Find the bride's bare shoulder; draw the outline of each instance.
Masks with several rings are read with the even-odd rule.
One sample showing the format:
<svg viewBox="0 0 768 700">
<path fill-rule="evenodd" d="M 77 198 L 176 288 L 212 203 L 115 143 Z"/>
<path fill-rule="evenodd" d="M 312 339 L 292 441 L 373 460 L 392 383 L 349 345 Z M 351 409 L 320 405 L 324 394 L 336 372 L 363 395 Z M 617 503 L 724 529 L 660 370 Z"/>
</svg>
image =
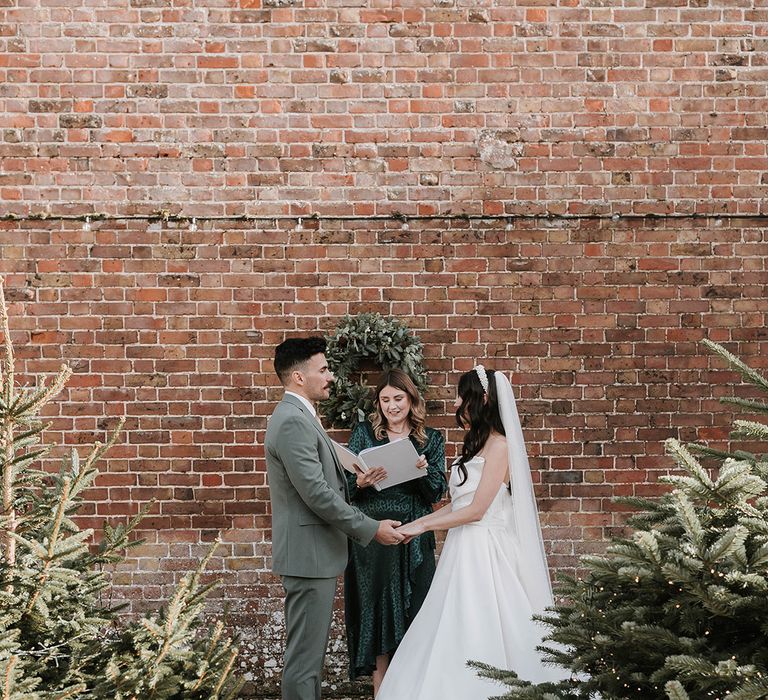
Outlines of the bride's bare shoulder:
<svg viewBox="0 0 768 700">
<path fill-rule="evenodd" d="M 482 452 L 487 456 L 506 454 L 506 437 L 496 432 L 490 434 L 483 447 Z"/>
<path fill-rule="evenodd" d="M 499 433 L 495 432 L 491 432 L 485 444 L 486 447 L 492 447 L 496 449 L 501 449 L 506 447 L 507 442 L 507 438 L 503 435 Z"/>
</svg>

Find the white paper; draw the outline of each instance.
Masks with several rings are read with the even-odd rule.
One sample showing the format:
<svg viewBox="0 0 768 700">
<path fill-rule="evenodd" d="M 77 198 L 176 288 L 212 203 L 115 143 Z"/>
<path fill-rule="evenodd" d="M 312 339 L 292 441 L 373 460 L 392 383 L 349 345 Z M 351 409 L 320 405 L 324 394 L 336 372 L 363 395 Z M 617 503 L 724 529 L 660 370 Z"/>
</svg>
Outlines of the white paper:
<svg viewBox="0 0 768 700">
<path fill-rule="evenodd" d="M 358 463 L 363 471 L 368 470 L 357 455 L 346 447 L 337 442 L 332 439 L 333 446 L 340 462 L 346 470 L 354 474 L 357 472 L 353 465 Z"/>
<path fill-rule="evenodd" d="M 375 467 L 384 467 L 387 473 L 387 477 L 373 486 L 378 491 L 424 476 L 427 468 L 419 469 L 416 465 L 420 457 L 413 444 L 409 439 L 405 438 L 400 440 L 362 450 L 358 455 L 336 442 L 332 441 L 337 455 L 343 467 L 352 473 L 357 473 L 353 465 L 357 463 L 364 472 Z"/>
</svg>

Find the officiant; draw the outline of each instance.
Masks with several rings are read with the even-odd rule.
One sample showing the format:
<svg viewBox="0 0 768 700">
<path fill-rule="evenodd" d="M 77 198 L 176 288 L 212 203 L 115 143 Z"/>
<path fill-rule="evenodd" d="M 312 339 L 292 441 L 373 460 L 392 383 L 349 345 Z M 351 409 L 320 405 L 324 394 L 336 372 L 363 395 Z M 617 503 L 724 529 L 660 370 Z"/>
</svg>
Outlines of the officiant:
<svg viewBox="0 0 768 700">
<path fill-rule="evenodd" d="M 350 559 L 345 574 L 345 611 L 351 680 L 372 674 L 375 695 L 386 671 L 390 659 L 424 600 L 435 572 L 435 538 L 431 532 L 416 538 L 406 545 L 387 548 L 374 543 L 365 548 L 350 542 Z M 421 456 L 418 465 L 425 473 L 419 478 L 378 491 L 373 486 L 388 476 L 382 467 L 374 467 L 365 472 L 347 475 L 352 503 L 370 517 L 379 520 L 383 518 L 409 522 L 432 512 L 434 504 L 441 500 L 446 491 L 445 466 L 445 442 L 440 432 L 426 425 L 426 409 L 424 400 L 410 376 L 402 370 L 392 368 L 383 374 L 375 390 L 373 410 L 368 419 L 354 427 L 348 448 L 356 454 L 365 449 L 408 438 Z"/>
</svg>

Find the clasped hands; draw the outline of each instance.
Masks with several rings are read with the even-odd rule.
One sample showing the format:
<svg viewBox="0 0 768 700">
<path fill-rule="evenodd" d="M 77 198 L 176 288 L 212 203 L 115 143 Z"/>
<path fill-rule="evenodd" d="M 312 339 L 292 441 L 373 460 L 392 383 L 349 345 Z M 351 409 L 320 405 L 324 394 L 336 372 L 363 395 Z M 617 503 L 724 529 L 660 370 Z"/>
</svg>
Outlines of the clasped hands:
<svg viewBox="0 0 768 700">
<path fill-rule="evenodd" d="M 402 524 L 398 521 L 394 520 L 383 520 L 379 522 L 379 527 L 375 536 L 376 541 L 384 545 L 404 544 L 408 543 L 415 537 L 426 532 L 425 527 L 416 521 L 410 523 Z"/>
<path fill-rule="evenodd" d="M 415 522 L 403 524 L 399 521 L 393 520 L 381 520 L 375 537 L 376 541 L 382 544 L 389 545 L 407 543 L 426 530 Z M 388 472 L 382 467 L 373 467 L 364 472 L 356 463 L 356 483 L 358 488 L 370 487 L 386 478 Z M 416 464 L 417 468 L 424 469 L 427 465 L 427 459 L 422 454 Z"/>
</svg>

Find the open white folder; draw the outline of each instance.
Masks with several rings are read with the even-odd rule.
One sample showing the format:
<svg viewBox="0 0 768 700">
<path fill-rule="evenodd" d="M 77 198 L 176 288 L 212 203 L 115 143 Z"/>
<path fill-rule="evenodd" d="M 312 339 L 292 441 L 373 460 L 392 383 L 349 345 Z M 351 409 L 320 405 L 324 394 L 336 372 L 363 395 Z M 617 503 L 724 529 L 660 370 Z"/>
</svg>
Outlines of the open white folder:
<svg viewBox="0 0 768 700">
<path fill-rule="evenodd" d="M 337 455 L 343 467 L 351 473 L 358 473 L 353 464 L 358 464 L 363 472 L 375 467 L 384 467 L 387 473 L 387 477 L 372 486 L 378 491 L 424 476 L 427 468 L 419 469 L 416 464 L 420 457 L 412 443 L 407 437 L 390 443 L 365 449 L 356 454 L 336 441 L 332 441 Z"/>
</svg>

